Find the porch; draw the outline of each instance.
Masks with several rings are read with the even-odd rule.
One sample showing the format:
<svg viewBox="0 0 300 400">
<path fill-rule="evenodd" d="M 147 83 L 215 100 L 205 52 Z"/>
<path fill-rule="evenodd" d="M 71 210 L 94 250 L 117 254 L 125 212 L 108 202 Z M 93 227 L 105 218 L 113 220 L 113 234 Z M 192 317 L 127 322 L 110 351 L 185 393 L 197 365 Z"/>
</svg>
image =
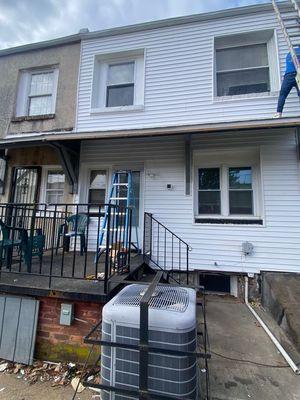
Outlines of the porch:
<svg viewBox="0 0 300 400">
<path fill-rule="evenodd" d="M 179 282 L 181 277 L 188 278 L 188 245 L 149 214 L 145 213 L 144 220 L 143 247 L 140 238 L 138 243 L 133 234 L 132 208 L 109 204 L 26 204 L 9 203 L 0 205 L 0 292 L 42 296 L 54 296 L 72 299 L 91 300 L 105 302 L 116 293 L 124 281 L 135 280 L 146 280 L 154 273 L 154 269 L 162 269 L 166 271 L 165 278 Z M 105 217 L 106 224 L 103 230 Z"/>
</svg>

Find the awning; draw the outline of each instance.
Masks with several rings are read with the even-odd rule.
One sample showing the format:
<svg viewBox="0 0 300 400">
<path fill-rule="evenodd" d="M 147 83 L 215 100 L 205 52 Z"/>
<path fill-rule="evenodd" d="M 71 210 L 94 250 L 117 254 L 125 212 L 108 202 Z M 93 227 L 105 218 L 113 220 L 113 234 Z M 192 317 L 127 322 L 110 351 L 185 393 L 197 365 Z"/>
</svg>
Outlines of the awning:
<svg viewBox="0 0 300 400">
<path fill-rule="evenodd" d="M 58 132 L 34 133 L 10 135 L 0 140 L 0 148 L 10 148 L 24 146 L 46 145 L 52 142 L 71 141 L 98 139 L 100 140 L 105 139 L 127 138 L 134 137 L 144 137 L 163 136 L 187 134 L 212 133 L 219 133 L 239 131 L 245 131 L 261 129 L 291 128 L 296 127 L 300 127 L 300 115 L 299 117 L 275 119 L 270 119 L 250 120 L 230 122 L 222 122 L 214 123 L 163 127 L 136 129 L 103 131 L 85 132 Z"/>
</svg>

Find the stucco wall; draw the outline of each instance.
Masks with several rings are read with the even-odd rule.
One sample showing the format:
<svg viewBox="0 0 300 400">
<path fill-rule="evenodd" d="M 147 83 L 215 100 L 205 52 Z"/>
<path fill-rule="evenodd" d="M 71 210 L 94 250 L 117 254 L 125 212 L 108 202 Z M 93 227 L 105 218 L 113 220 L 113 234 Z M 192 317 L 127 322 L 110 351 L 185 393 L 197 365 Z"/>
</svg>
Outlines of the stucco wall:
<svg viewBox="0 0 300 400">
<path fill-rule="evenodd" d="M 4 195 L 0 195 L 0 203 L 4 203 L 9 201 L 9 197 L 13 167 L 38 166 L 44 167 L 49 166 L 60 166 L 61 164 L 58 156 L 55 150 L 48 146 L 35 146 L 28 148 L 24 149 L 20 148 L 16 149 L 8 149 L 8 168 L 6 180 L 5 191 Z M 72 194 L 69 193 L 69 185 L 66 180 L 65 184 L 64 195 L 64 202 L 68 203 L 72 203 L 74 199 Z M 40 196 L 41 194 L 41 188 L 40 190 Z"/>
<path fill-rule="evenodd" d="M 80 43 L 75 43 L 62 46 L 10 55 L 0 57 L 0 138 L 9 133 L 36 132 L 46 131 L 70 129 L 74 127 L 75 119 L 78 72 L 80 53 Z M 29 69 L 35 67 L 46 67 L 53 65 L 58 65 L 59 72 L 55 116 L 54 118 L 40 120 L 11 122 L 11 118 L 14 116 L 15 112 L 19 73 L 23 69 Z"/>
</svg>

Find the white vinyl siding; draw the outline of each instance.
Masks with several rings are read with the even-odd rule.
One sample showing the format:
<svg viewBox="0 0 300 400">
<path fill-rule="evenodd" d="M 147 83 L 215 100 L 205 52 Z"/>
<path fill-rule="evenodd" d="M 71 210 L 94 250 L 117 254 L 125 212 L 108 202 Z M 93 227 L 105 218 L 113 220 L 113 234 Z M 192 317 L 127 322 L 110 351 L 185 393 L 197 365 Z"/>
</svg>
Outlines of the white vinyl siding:
<svg viewBox="0 0 300 400">
<path fill-rule="evenodd" d="M 89 163 L 102 163 L 108 167 L 129 165 L 133 170 L 135 164 L 139 166 L 144 163 L 143 202 L 143 209 L 150 213 L 190 245 L 193 249 L 189 254 L 191 269 L 243 272 L 257 272 L 263 270 L 300 272 L 300 185 L 296 138 L 294 130 L 278 129 L 274 130 L 207 135 L 194 135 L 192 142 L 193 152 L 221 150 L 225 152 L 234 150 L 259 148 L 260 153 L 261 185 L 263 194 L 261 207 L 264 224 L 260 226 L 244 225 L 236 225 L 198 224 L 194 223 L 194 196 L 185 196 L 185 186 L 184 137 L 153 138 L 141 139 L 92 140 L 82 142 L 81 157 L 82 167 Z M 251 242 L 254 246 L 253 256 L 246 257 L 242 256 L 242 244 L 245 240 Z M 80 179 L 80 187 L 84 185 L 84 173 Z M 167 190 L 167 184 L 172 184 L 172 190 Z"/>
<path fill-rule="evenodd" d="M 237 121 L 272 117 L 276 108 L 280 82 L 279 65 L 283 76 L 287 47 L 274 12 L 260 13 L 205 21 L 120 35 L 83 40 L 82 44 L 78 102 L 77 127 L 78 131 L 85 132 L 134 129 L 154 127 Z M 276 66 L 270 78 L 271 92 L 247 95 L 243 98 L 215 98 L 215 39 L 229 35 L 239 35 L 244 32 L 255 32 L 275 30 L 271 44 L 274 51 L 268 51 L 270 64 Z M 117 113 L 91 113 L 91 96 L 93 80 L 94 62 L 97 55 L 145 48 L 145 99 L 143 112 Z M 285 116 L 299 116 L 299 102 L 295 91 L 289 96 L 285 109 Z M 278 62 L 277 43 L 279 48 L 279 60 Z"/>
</svg>

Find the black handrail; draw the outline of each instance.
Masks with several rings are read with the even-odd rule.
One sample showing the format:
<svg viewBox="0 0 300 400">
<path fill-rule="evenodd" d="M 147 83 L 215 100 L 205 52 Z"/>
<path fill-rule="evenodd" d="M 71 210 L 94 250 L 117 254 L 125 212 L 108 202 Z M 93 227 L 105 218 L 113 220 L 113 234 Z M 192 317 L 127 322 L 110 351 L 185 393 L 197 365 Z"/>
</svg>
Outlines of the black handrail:
<svg viewBox="0 0 300 400">
<path fill-rule="evenodd" d="M 144 215 L 144 229 L 143 252 L 145 258 L 166 273 L 167 277 L 180 284 L 182 275 L 186 276 L 186 283 L 189 284 L 189 251 L 191 251 L 191 247 L 182 239 L 154 217 L 151 213 L 145 212 Z"/>
<path fill-rule="evenodd" d="M 32 204 L 8 203 L 0 203 L 0 280 L 4 283 L 9 282 L 13 279 L 7 278 L 9 273 L 44 277 L 47 288 L 55 288 L 54 280 L 60 279 L 103 281 L 104 293 L 109 293 L 109 281 L 116 273 L 130 270 L 130 242 L 132 225 L 131 208 L 112 204 L 71 203 L 61 204 L 54 204 L 36 203 Z M 105 231 L 104 240 L 100 248 L 99 235 L 106 213 L 108 217 L 108 221 Z M 125 223 L 125 215 L 127 214 L 129 223 Z"/>
</svg>

